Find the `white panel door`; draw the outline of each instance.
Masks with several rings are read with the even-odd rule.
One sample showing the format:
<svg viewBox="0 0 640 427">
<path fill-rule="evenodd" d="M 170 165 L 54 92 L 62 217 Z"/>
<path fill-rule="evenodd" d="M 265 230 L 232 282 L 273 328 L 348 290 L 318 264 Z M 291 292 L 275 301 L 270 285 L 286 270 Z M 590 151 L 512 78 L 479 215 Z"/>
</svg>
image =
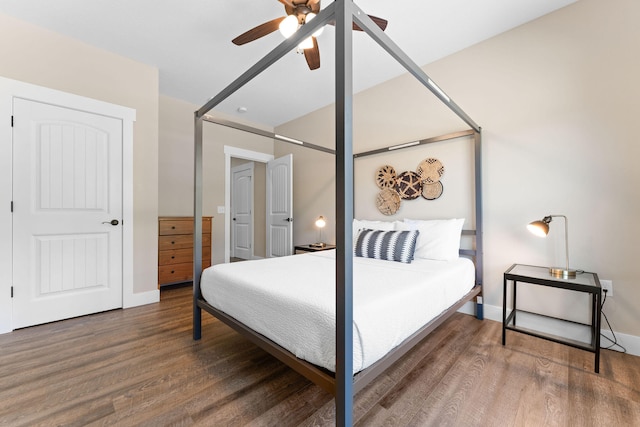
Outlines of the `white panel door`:
<svg viewBox="0 0 640 427">
<path fill-rule="evenodd" d="M 236 167 L 232 169 L 232 199 L 231 203 L 232 215 L 232 256 L 243 259 L 252 259 L 253 255 L 253 176 L 254 164 L 251 162 Z"/>
<path fill-rule="evenodd" d="M 292 162 L 292 154 L 276 159 L 267 163 L 267 234 L 266 238 L 267 242 L 267 257 L 274 257 L 292 255 L 293 251 L 293 238 L 292 234 L 293 226 L 293 213 L 292 190 L 293 183 Z"/>
<path fill-rule="evenodd" d="M 122 120 L 23 99 L 14 99 L 13 149 L 14 153 L 13 204 L 13 329 L 122 307 Z"/>
</svg>

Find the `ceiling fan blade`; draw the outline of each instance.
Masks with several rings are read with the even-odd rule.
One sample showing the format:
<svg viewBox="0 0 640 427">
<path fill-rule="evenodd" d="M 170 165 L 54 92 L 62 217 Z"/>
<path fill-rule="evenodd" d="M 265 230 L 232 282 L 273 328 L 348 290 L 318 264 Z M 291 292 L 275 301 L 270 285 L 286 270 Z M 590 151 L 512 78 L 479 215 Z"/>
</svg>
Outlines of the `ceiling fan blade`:
<svg viewBox="0 0 640 427">
<path fill-rule="evenodd" d="M 375 24 L 379 26 L 379 28 L 384 32 L 388 24 L 388 21 L 384 19 L 370 15 L 368 15 L 374 22 Z"/>
<path fill-rule="evenodd" d="M 383 31 L 385 30 L 388 24 L 387 20 L 370 15 L 368 15 L 377 26 Z M 353 30 L 362 31 L 363 31 L 354 21 L 353 26 Z"/>
<path fill-rule="evenodd" d="M 320 57 L 319 50 L 316 38 L 312 36 L 313 46 L 314 47 L 304 50 L 304 55 L 310 70 L 314 70 L 320 68 Z"/>
<path fill-rule="evenodd" d="M 378 27 L 380 27 L 382 31 L 384 31 L 388 25 L 388 21 L 384 19 L 380 18 L 370 15 L 368 15 Z M 363 31 L 354 21 L 352 24 L 352 29 L 356 31 Z M 335 26 L 335 21 L 331 21 L 327 24 Z"/>
<path fill-rule="evenodd" d="M 282 22 L 286 17 L 281 17 L 264 23 L 253 28 L 233 39 L 232 42 L 237 45 L 242 45 L 250 42 L 267 35 L 277 30 L 278 30 L 280 22 Z"/>
<path fill-rule="evenodd" d="M 308 0 L 307 5 L 311 10 L 313 13 L 318 14 L 320 10 L 320 0 Z"/>
<path fill-rule="evenodd" d="M 295 9 L 295 6 L 291 0 L 277 0 L 284 5 L 287 16 L 288 15 L 294 14 L 293 13 Z"/>
</svg>

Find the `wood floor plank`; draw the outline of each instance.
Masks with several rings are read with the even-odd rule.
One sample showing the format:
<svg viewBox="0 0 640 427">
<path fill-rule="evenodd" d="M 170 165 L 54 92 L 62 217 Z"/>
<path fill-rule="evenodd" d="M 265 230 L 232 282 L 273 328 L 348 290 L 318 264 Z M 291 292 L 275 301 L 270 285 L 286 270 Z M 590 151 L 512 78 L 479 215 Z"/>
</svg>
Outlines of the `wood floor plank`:
<svg viewBox="0 0 640 427">
<path fill-rule="evenodd" d="M 331 396 L 211 316 L 203 314 L 203 340 L 191 340 L 191 288 L 163 289 L 160 304 L 107 312 L 16 331 L 0 336 L 0 426 L 190 426 L 194 425 L 309 426 L 331 426 L 335 424 L 335 406 Z M 501 345 L 501 324 L 457 313 L 354 398 L 354 420 L 361 426 L 404 426 L 457 425 L 492 426 L 548 425 L 640 425 L 640 358 L 603 350 L 601 374 L 593 373 L 593 354 L 520 334 L 509 334 L 506 347 Z"/>
</svg>

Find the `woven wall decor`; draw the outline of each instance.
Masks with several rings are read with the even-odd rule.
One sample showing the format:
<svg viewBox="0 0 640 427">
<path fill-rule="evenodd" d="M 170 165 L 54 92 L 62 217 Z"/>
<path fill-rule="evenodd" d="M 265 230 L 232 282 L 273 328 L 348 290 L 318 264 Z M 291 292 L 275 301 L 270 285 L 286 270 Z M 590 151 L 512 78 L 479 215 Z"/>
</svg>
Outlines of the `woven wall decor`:
<svg viewBox="0 0 640 427">
<path fill-rule="evenodd" d="M 396 190 L 402 199 L 409 200 L 415 199 L 421 195 L 422 191 L 422 182 L 419 175 L 415 172 L 411 171 L 406 171 L 397 176 L 396 182 Z"/>
<path fill-rule="evenodd" d="M 400 208 L 401 200 L 400 196 L 394 189 L 386 188 L 378 193 L 376 200 L 376 205 L 378 209 L 382 214 L 387 215 L 392 215 L 396 213 Z"/>
<path fill-rule="evenodd" d="M 396 181 L 397 175 L 395 169 L 389 165 L 385 165 L 381 167 L 376 171 L 375 179 L 377 185 L 380 189 L 389 188 L 394 188 Z"/>
<path fill-rule="evenodd" d="M 420 163 L 417 169 L 417 173 L 422 181 L 426 183 L 431 184 L 438 182 L 444 173 L 444 167 L 442 163 L 437 159 L 433 158 L 427 158 Z"/>
<path fill-rule="evenodd" d="M 443 184 L 439 181 L 433 184 L 423 183 L 422 197 L 428 200 L 434 200 L 438 198 L 442 195 L 443 191 Z"/>
</svg>

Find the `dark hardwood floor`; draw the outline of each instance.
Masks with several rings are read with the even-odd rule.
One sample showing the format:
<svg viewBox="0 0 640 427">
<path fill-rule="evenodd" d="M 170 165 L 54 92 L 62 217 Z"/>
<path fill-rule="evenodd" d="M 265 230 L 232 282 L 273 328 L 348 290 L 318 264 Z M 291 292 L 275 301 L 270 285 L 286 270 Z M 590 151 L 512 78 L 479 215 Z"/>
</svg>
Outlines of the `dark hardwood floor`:
<svg viewBox="0 0 640 427">
<path fill-rule="evenodd" d="M 332 397 L 205 313 L 202 341 L 194 342 L 191 337 L 191 288 L 163 289 L 160 304 L 108 312 L 20 330 L 0 336 L 0 426 L 173 425 L 333 426 L 334 410 Z M 357 395 L 354 402 L 354 420 L 361 426 L 640 426 L 640 358 L 603 350 L 600 375 L 593 372 L 593 354 L 519 334 L 509 334 L 506 348 L 500 344 L 500 324 L 457 313 L 393 367 Z"/>
</svg>

